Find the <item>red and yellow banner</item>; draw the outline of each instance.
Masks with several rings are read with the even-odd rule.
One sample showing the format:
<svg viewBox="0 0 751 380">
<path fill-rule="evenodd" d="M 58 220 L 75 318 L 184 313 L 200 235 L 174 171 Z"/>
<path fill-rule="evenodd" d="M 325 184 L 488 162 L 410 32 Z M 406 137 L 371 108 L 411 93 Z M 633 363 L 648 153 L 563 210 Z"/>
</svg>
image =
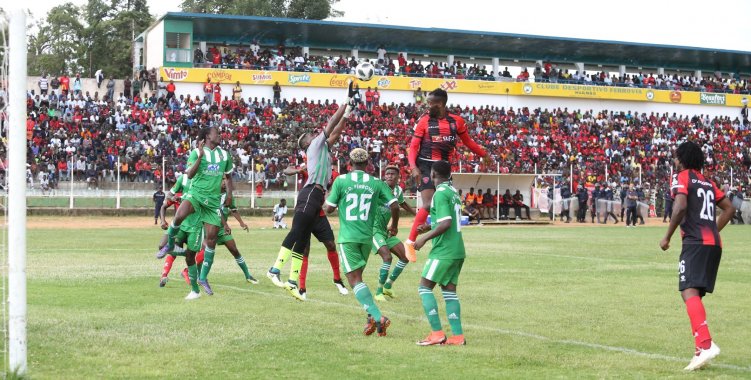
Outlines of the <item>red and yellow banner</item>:
<svg viewBox="0 0 751 380">
<path fill-rule="evenodd" d="M 375 76 L 369 81 L 360 83 L 360 87 L 376 87 L 382 90 L 390 90 L 413 91 L 419 88 L 425 91 L 440 88 L 455 93 L 556 97 L 684 104 L 698 105 L 702 104 L 741 107 L 745 95 L 705 93 L 647 89 L 643 88 L 547 83 L 523 82 L 503 82 L 434 78 L 422 78 L 391 76 Z M 161 67 L 160 76 L 166 81 L 172 80 L 176 82 L 203 83 L 208 77 L 213 82 L 271 86 L 278 82 L 282 86 L 316 87 L 327 88 L 345 88 L 351 75 L 339 74 L 227 69 Z"/>
</svg>

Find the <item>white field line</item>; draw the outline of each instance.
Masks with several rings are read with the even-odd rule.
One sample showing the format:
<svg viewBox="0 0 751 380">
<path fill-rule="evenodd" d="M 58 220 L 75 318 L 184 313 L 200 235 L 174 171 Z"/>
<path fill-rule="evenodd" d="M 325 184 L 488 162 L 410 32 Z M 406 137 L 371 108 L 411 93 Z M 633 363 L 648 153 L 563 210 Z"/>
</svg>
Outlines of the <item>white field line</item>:
<svg viewBox="0 0 751 380">
<path fill-rule="evenodd" d="M 644 352 L 624 347 L 606 345 L 573 340 L 564 340 L 556 339 L 537 334 L 473 324 L 464 324 L 463 326 L 471 329 L 488 331 L 500 334 L 523 337 L 557 344 L 579 346 L 599 350 L 615 352 L 656 360 L 660 360 L 680 363 L 687 362 L 687 358 L 680 358 L 659 354 Z M 217 284 L 213 287 L 225 288 L 243 292 L 248 292 L 278 298 L 286 298 L 293 302 L 292 298 L 287 296 L 282 293 L 272 293 L 257 290 L 226 285 Z M 361 307 L 354 304 L 348 304 L 311 299 L 306 302 L 330 306 L 341 307 L 356 310 L 361 310 Z M 746 367 L 728 364 L 716 363 L 710 365 L 714 367 L 740 371 L 745 372 L 751 372 L 751 366 Z M 391 311 L 389 314 L 405 319 L 428 322 L 425 318 L 398 313 Z"/>
</svg>

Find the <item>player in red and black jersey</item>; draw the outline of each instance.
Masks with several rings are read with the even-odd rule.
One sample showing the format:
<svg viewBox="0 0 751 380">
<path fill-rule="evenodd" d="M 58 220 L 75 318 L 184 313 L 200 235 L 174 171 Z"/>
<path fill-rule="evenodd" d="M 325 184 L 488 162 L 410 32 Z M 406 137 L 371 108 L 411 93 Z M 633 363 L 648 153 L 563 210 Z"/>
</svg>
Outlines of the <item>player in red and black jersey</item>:
<svg viewBox="0 0 751 380">
<path fill-rule="evenodd" d="M 447 112 L 446 108 L 447 100 L 447 92 L 439 88 L 429 93 L 427 100 L 430 112 L 420 117 L 415 127 L 408 158 L 412 174 L 418 184 L 418 190 L 421 194 L 422 206 L 416 216 L 408 239 L 405 244 L 407 258 L 411 261 L 416 261 L 416 255 L 414 244 L 418 234 L 417 228 L 425 223 L 428 217 L 435 186 L 429 177 L 433 163 L 439 161 L 449 161 L 456 148 L 458 139 L 474 153 L 489 161 L 489 156 L 485 149 L 473 141 L 468 132 L 465 122 L 460 116 Z"/>
<path fill-rule="evenodd" d="M 682 249 L 679 261 L 679 290 L 685 303 L 695 339 L 696 351 L 686 370 L 695 370 L 701 368 L 720 353 L 719 347 L 712 341 L 708 328 L 705 309 L 701 297 L 713 291 L 722 252 L 722 246 L 719 233 L 727 224 L 735 212 L 734 208 L 723 192 L 710 180 L 705 178 L 701 173 L 705 159 L 701 148 L 695 143 L 689 141 L 681 144 L 675 152 L 675 164 L 678 168 L 679 172 L 673 186 L 674 201 L 672 218 L 665 236 L 660 243 L 661 250 L 668 250 L 672 235 L 680 224 L 682 239 Z M 724 210 L 717 221 L 715 218 L 715 206 Z"/>
</svg>

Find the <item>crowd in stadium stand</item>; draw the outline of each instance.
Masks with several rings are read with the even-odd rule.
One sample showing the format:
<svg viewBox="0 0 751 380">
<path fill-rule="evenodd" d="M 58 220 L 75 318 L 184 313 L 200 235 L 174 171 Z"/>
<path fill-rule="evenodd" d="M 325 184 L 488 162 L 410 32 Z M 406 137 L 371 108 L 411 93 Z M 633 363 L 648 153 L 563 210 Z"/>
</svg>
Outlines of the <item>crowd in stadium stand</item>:
<svg viewBox="0 0 751 380">
<path fill-rule="evenodd" d="M 333 102 L 302 99 L 271 99 L 243 97 L 241 92 L 234 92 L 234 97 L 224 96 L 218 103 L 210 96 L 174 96 L 173 92 L 155 91 L 151 94 L 119 95 L 110 103 L 98 94 L 88 95 L 67 91 L 67 96 L 53 90 L 48 95 L 30 94 L 27 101 L 29 116 L 27 120 L 29 181 L 39 187 L 53 187 L 70 176 L 97 186 L 100 181 L 113 181 L 118 171 L 124 181 L 160 183 L 163 175 L 170 181 L 186 169 L 184 160 L 201 125 L 219 126 L 226 146 L 235 156 L 237 180 L 257 179 L 273 187 L 283 188 L 290 185 L 280 172 L 287 166 L 303 162 L 302 152 L 295 148 L 295 139 L 302 131 L 323 127 L 338 106 Z M 476 172 L 531 173 L 561 173 L 566 177 L 572 174 L 575 183 L 605 182 L 605 178 L 618 183 L 634 181 L 641 173 L 644 183 L 668 183 L 671 164 L 671 147 L 686 137 L 700 142 L 707 156 L 706 171 L 720 182 L 728 181 L 730 169 L 734 169 L 736 183 L 748 184 L 750 135 L 746 125 L 738 118 L 634 113 L 630 111 L 510 108 L 490 106 L 476 108 L 451 105 L 450 111 L 463 117 L 476 141 L 489 148 L 496 159 L 489 168 L 461 145 L 457 153 L 455 171 Z M 407 153 L 409 137 L 416 120 L 425 110 L 424 93 L 416 92 L 414 104 L 383 104 L 368 90 L 335 150 L 345 171 L 347 152 L 356 147 L 365 147 L 374 155 L 370 170 L 376 171 L 377 162 L 397 163 L 403 168 L 402 187 L 414 192 L 414 184 L 408 173 Z M 164 174 L 161 165 L 163 155 L 167 163 Z"/>
<path fill-rule="evenodd" d="M 413 58 L 408 60 L 400 52 L 395 60 L 383 47 L 379 47 L 376 58 L 371 63 L 375 65 L 377 75 L 400 75 L 422 77 L 486 80 L 492 81 L 507 80 L 565 83 L 592 85 L 652 88 L 668 90 L 714 92 L 748 94 L 751 89 L 748 78 L 744 79 L 737 75 L 725 77 L 718 73 L 697 77 L 692 75 L 662 74 L 643 72 L 620 75 L 610 74 L 604 71 L 582 71 L 559 68 L 556 63 L 544 62 L 535 66 L 531 73 L 524 67 L 518 75 L 512 75 L 506 66 L 502 71 L 494 72 L 483 65 L 471 64 L 457 60 L 451 63 L 435 61 L 423 62 Z M 205 53 L 198 48 L 194 52 L 194 61 L 196 65 L 220 68 L 255 69 L 303 72 L 350 73 L 359 62 L 355 57 L 335 56 L 310 56 L 304 53 L 302 47 L 286 47 L 281 45 L 274 49 L 262 48 L 253 42 L 247 49 L 243 47 L 211 46 Z"/>
</svg>

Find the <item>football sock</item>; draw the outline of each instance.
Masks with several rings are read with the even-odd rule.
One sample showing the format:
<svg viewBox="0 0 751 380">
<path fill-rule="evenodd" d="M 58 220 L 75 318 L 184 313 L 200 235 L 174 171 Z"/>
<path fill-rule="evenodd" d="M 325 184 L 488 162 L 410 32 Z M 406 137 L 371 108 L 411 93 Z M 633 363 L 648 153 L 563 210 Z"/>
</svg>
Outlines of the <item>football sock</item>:
<svg viewBox="0 0 751 380">
<path fill-rule="evenodd" d="M 417 213 L 412 226 L 408 239 L 409 242 L 415 242 L 417 238 L 418 234 L 418 227 L 426 223 L 427 219 L 429 215 L 429 211 L 424 208 L 420 208 Z"/>
<path fill-rule="evenodd" d="M 399 260 L 396 265 L 389 278 L 384 285 L 385 289 L 390 289 L 399 276 L 402 272 L 408 263 L 408 261 L 403 261 Z"/>
<path fill-rule="evenodd" d="M 273 266 L 274 269 L 281 270 L 281 269 L 290 257 L 292 255 L 292 251 L 289 249 L 282 246 L 278 254 L 276 261 Z"/>
<path fill-rule="evenodd" d="M 197 278 L 197 274 L 198 270 L 196 265 L 190 265 L 192 266 L 188 266 L 188 274 L 192 291 L 197 293 L 199 292 L 199 288 L 196 280 Z"/>
<path fill-rule="evenodd" d="M 205 281 L 211 269 L 213 263 L 214 255 L 214 249 L 205 246 L 204 253 L 204 259 L 203 264 L 201 267 L 200 280 Z"/>
<path fill-rule="evenodd" d="M 371 315 L 376 321 L 380 321 L 382 315 L 380 311 L 376 305 L 373 299 L 372 293 L 364 282 L 360 282 L 353 287 L 354 294 L 359 303 L 363 306 L 367 314 Z"/>
<path fill-rule="evenodd" d="M 388 276 L 391 265 L 391 262 L 384 262 L 381 267 L 379 273 L 379 286 L 383 287 L 385 283 Z"/>
<path fill-rule="evenodd" d="M 420 286 L 418 290 L 426 316 L 430 324 L 432 331 L 442 331 L 440 319 L 438 313 L 438 308 L 436 299 L 431 289 L 427 287 Z"/>
<path fill-rule="evenodd" d="M 243 272 L 245 276 L 245 278 L 249 278 L 250 274 L 246 263 L 243 256 L 240 256 L 235 259 L 236 262 Z"/>
<path fill-rule="evenodd" d="M 195 259 L 197 267 L 197 268 L 201 268 L 204 260 L 204 250 L 203 248 L 196 254 Z"/>
<path fill-rule="evenodd" d="M 328 262 L 329 260 L 333 273 L 333 279 L 336 281 L 341 281 L 341 279 L 339 261 L 338 255 L 336 251 L 328 251 L 327 254 Z"/>
<path fill-rule="evenodd" d="M 308 267 L 308 256 L 303 256 L 302 263 L 299 276 L 299 288 L 302 289 L 306 289 L 306 282 Z"/>
<path fill-rule="evenodd" d="M 292 252 L 291 259 L 291 269 L 289 277 L 289 280 L 296 282 L 299 280 L 300 272 L 302 267 L 303 259 L 303 254 L 294 252 Z"/>
<path fill-rule="evenodd" d="M 445 291 L 441 291 L 446 305 L 446 311 L 447 317 L 451 330 L 454 335 L 462 335 L 463 331 L 461 323 L 460 302 L 456 293 L 457 292 Z"/>
<path fill-rule="evenodd" d="M 179 226 L 175 226 L 173 220 L 168 227 L 167 232 L 168 239 L 167 240 L 167 245 L 171 247 L 174 247 L 174 240 L 179 230 Z"/>
<path fill-rule="evenodd" d="M 166 256 L 161 277 L 167 277 L 169 273 L 171 270 L 173 263 L 175 259 L 175 256 L 169 255 L 167 256 Z"/>
<path fill-rule="evenodd" d="M 695 339 L 695 344 L 697 348 L 708 349 L 711 345 L 712 340 L 709 331 L 706 319 L 706 314 L 701 297 L 697 296 L 694 296 L 685 301 L 687 311 L 690 321 L 693 335 Z"/>
</svg>

